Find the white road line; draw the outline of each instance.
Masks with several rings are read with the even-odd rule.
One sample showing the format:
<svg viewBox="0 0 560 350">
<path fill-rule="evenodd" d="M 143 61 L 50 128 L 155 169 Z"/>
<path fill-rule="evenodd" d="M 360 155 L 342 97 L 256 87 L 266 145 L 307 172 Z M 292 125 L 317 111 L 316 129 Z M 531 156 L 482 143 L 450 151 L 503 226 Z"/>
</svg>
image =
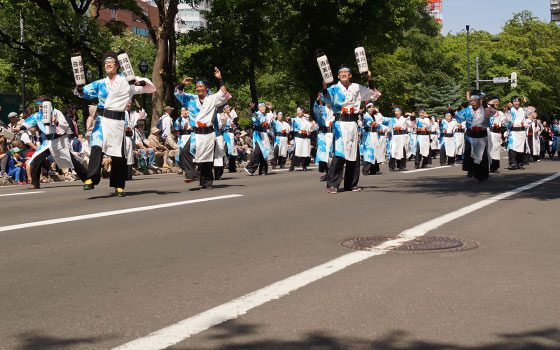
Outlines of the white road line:
<svg viewBox="0 0 560 350">
<path fill-rule="evenodd" d="M 289 171 L 289 169 L 275 169 L 270 171 L 274 172 L 278 172 Z M 306 169 L 310 170 L 313 169 L 317 169 L 317 167 L 309 167 Z M 299 166 L 298 168 L 294 170 L 297 171 L 303 171 Z"/>
<path fill-rule="evenodd" d="M 75 221 L 90 219 L 109 216 L 118 215 L 136 212 L 145 211 L 163 208 L 185 205 L 190 204 L 238 197 L 242 197 L 244 195 L 236 194 L 228 195 L 204 198 L 175 202 L 154 205 L 132 208 L 117 210 L 95 213 L 62 218 L 45 220 L 20 224 L 4 226 L 0 226 L 0 232 L 22 229 L 32 227 L 42 226 Z"/>
<path fill-rule="evenodd" d="M 0 197 L 9 196 L 27 195 L 32 194 L 43 193 L 46 191 L 32 191 L 28 192 L 15 193 L 5 194 L 0 194 Z"/>
<path fill-rule="evenodd" d="M 403 173 L 412 173 L 426 171 L 434 170 L 444 168 L 448 168 L 453 166 L 449 165 L 444 165 L 446 166 L 441 166 L 430 168 L 424 168 L 412 170 L 410 170 L 402 172 Z"/>
<path fill-rule="evenodd" d="M 253 309 L 270 301 L 277 299 L 309 284 L 331 275 L 352 265 L 372 257 L 384 254 L 407 241 L 420 237 L 444 224 L 471 213 L 496 202 L 560 177 L 560 172 L 551 176 L 527 185 L 492 197 L 431 220 L 400 233 L 397 237 L 378 246 L 372 251 L 362 251 L 352 252 L 253 292 L 183 320 L 177 323 L 117 347 L 112 350 L 160 350 L 176 344 L 194 335 L 224 322 L 235 319 Z"/>
</svg>

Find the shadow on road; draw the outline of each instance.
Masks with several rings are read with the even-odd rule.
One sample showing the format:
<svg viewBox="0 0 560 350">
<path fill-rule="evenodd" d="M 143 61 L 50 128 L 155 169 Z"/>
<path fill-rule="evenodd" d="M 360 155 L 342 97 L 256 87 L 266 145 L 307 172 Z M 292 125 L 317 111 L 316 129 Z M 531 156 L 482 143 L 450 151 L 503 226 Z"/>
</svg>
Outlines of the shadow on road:
<svg viewBox="0 0 560 350">
<path fill-rule="evenodd" d="M 76 348 L 81 345 L 87 345 L 91 346 L 95 344 L 105 342 L 117 337 L 113 335 L 92 337 L 72 338 L 64 338 L 45 335 L 38 332 L 30 332 L 18 335 L 18 338 L 21 344 L 16 348 L 22 350 L 71 350 Z M 93 346 L 96 348 L 103 348 L 100 346 Z"/>
<path fill-rule="evenodd" d="M 144 190 L 142 191 L 137 191 L 129 192 L 125 191 L 126 195 L 126 197 L 150 194 L 164 195 L 169 194 L 175 194 L 180 193 L 182 192 L 172 191 L 166 191 L 148 190 Z M 110 194 L 101 196 L 97 196 L 86 198 L 89 200 L 94 199 L 109 198 L 114 197 L 117 195 L 114 193 L 110 193 Z"/>
<path fill-rule="evenodd" d="M 453 343 L 424 341 L 413 337 L 406 331 L 398 330 L 381 335 L 375 339 L 340 337 L 332 336 L 324 332 L 309 332 L 299 340 L 286 341 L 275 339 L 265 339 L 254 341 L 244 341 L 242 337 L 251 336 L 258 336 L 257 325 L 241 325 L 233 320 L 222 325 L 213 328 L 205 338 L 212 343 L 211 347 L 172 347 L 176 350 L 199 350 L 203 349 L 224 350 L 560 350 L 560 329 L 552 328 L 516 333 L 496 334 L 496 341 L 483 343 L 475 346 L 466 346 Z"/>
<path fill-rule="evenodd" d="M 414 178 L 408 179 L 404 178 L 392 179 L 388 180 L 391 186 L 378 188 L 377 192 L 396 193 L 427 194 L 440 197 L 461 194 L 466 194 L 473 197 L 485 197 L 499 194 L 534 182 L 555 174 L 555 173 L 536 174 L 525 171 L 517 171 L 509 172 L 505 169 L 501 174 L 491 175 L 489 180 L 481 183 L 474 179 L 469 179 L 464 176 L 427 176 L 423 178 Z M 560 177 L 554 180 L 541 185 L 533 189 L 522 192 L 509 199 L 528 198 L 543 200 L 551 200 L 560 198 L 560 193 L 557 189 L 560 182 Z"/>
<path fill-rule="evenodd" d="M 245 185 L 235 184 L 236 185 L 218 184 L 213 184 L 212 187 L 214 189 L 218 189 L 232 187 L 245 187 Z M 189 191 L 199 191 L 204 190 L 200 187 L 192 187 L 194 188 L 190 188 Z M 206 189 L 205 191 L 207 191 Z"/>
</svg>

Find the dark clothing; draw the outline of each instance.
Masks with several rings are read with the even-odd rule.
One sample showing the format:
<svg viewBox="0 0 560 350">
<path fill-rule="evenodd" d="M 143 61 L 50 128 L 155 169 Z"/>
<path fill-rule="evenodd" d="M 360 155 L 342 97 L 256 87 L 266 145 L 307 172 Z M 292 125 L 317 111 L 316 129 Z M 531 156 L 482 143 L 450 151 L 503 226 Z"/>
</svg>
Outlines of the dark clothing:
<svg viewBox="0 0 560 350">
<path fill-rule="evenodd" d="M 190 139 L 186 144 L 181 150 L 179 157 L 179 163 L 181 167 L 184 171 L 185 178 L 190 179 L 197 178 L 198 175 L 195 169 L 194 160 L 193 156 L 190 152 Z"/>
<path fill-rule="evenodd" d="M 268 165 L 267 161 L 264 157 L 260 148 L 260 144 L 256 143 L 254 151 L 252 155 L 251 160 L 247 168 L 251 173 L 255 173 L 258 167 L 259 170 L 259 175 L 262 174 L 267 174 L 268 172 Z"/>
<path fill-rule="evenodd" d="M 329 188 L 333 187 L 338 189 L 344 178 L 344 190 L 350 190 L 358 185 L 360 173 L 359 144 L 357 147 L 357 159 L 354 161 L 348 161 L 341 157 L 335 155 L 333 158 L 328 170 L 327 177 L 327 187 Z"/>
</svg>

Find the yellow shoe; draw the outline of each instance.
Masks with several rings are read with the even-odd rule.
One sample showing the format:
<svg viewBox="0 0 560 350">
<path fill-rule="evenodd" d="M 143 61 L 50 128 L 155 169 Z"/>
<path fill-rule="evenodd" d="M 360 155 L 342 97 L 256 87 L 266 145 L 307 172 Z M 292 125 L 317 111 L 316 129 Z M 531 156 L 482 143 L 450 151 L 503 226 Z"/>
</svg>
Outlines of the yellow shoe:
<svg viewBox="0 0 560 350">
<path fill-rule="evenodd" d="M 94 188 L 94 187 L 93 183 L 91 179 L 87 179 L 84 183 L 83 190 L 90 190 Z"/>
<path fill-rule="evenodd" d="M 125 196 L 124 189 L 122 188 L 115 188 L 115 193 L 116 193 L 118 197 L 123 197 Z"/>
</svg>

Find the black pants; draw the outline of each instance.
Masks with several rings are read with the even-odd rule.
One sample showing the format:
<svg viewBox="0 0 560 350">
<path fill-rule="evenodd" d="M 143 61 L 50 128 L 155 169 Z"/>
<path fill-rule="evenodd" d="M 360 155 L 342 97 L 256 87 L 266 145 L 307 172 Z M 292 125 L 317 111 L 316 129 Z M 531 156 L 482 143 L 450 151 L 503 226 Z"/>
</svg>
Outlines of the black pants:
<svg viewBox="0 0 560 350">
<path fill-rule="evenodd" d="M 207 186 L 212 186 L 213 182 L 213 175 L 212 171 L 213 167 L 213 162 L 200 162 L 202 163 L 198 163 L 198 167 L 200 174 L 200 186 L 206 187 Z"/>
<path fill-rule="evenodd" d="M 359 145 L 357 145 L 356 155 L 357 159 L 354 161 L 348 161 L 341 157 L 335 155 L 330 164 L 327 175 L 327 187 L 339 188 L 344 178 L 344 190 L 350 190 L 358 185 L 360 170 Z"/>
<path fill-rule="evenodd" d="M 132 180 L 133 176 L 133 165 L 127 165 L 127 181 L 130 180 Z"/>
<path fill-rule="evenodd" d="M 101 177 L 101 167 L 103 156 L 102 150 L 100 146 L 93 146 L 91 149 L 89 163 L 88 165 L 87 178 L 88 179 L 92 180 L 93 184 L 96 185 L 100 183 Z"/>
<path fill-rule="evenodd" d="M 418 168 L 421 166 L 423 168 L 427 167 L 428 163 L 429 163 L 430 153 L 429 151 L 428 156 L 425 157 L 421 155 L 420 151 L 420 147 L 418 144 L 417 151 L 415 158 L 415 167 Z"/>
<path fill-rule="evenodd" d="M 267 174 L 268 172 L 268 165 L 267 161 L 264 157 L 260 147 L 259 143 L 256 143 L 256 145 L 249 164 L 248 163 L 247 169 L 252 173 L 254 173 L 257 169 L 258 167 L 259 171 L 259 175 L 262 174 Z"/>
<path fill-rule="evenodd" d="M 186 144 L 181 150 L 179 158 L 180 165 L 184 171 L 185 179 L 193 179 L 198 177 L 198 174 L 195 168 L 194 162 L 194 158 L 190 152 L 190 139 Z"/>
<path fill-rule="evenodd" d="M 322 173 L 327 172 L 328 172 L 328 163 L 326 162 L 321 162 L 323 161 L 319 162 L 318 171 Z"/>
<path fill-rule="evenodd" d="M 364 162 L 363 166 L 362 167 L 362 174 L 367 176 L 368 175 L 373 175 L 377 174 L 380 170 L 378 161 L 377 163 L 376 161 L 375 164 L 373 164 L 369 162 Z"/>
<path fill-rule="evenodd" d="M 274 157 L 271 162 L 272 166 L 280 166 L 280 168 L 284 168 L 287 158 L 288 157 L 285 157 L 279 156 L 279 147 L 277 144 L 274 148 Z"/>
<path fill-rule="evenodd" d="M 397 166 L 398 168 L 398 169 L 402 170 L 406 169 L 406 160 L 407 162 L 406 155 L 406 150 L 403 146 L 403 156 L 401 159 L 397 160 L 396 158 L 392 157 L 389 159 L 389 163 L 388 165 L 391 170 L 394 170 Z"/>
<path fill-rule="evenodd" d="M 236 161 L 237 156 L 229 155 L 228 156 L 228 170 L 230 173 L 234 173 L 237 172 Z"/>
<path fill-rule="evenodd" d="M 445 144 L 442 144 L 440 151 L 440 164 L 441 166 L 448 165 L 453 165 L 455 162 L 455 157 L 448 157 L 446 153 L 446 151 Z"/>
<path fill-rule="evenodd" d="M 125 140 L 123 137 L 121 148 L 121 157 L 111 156 L 111 164 L 110 187 L 119 188 L 125 188 L 125 184 L 128 174 L 127 160 L 125 156 Z M 102 150 L 100 146 L 95 146 L 91 148 L 90 156 L 90 160 L 87 173 L 87 179 L 91 179 L 94 185 L 99 184 L 101 177 L 100 173 L 103 156 Z"/>
<path fill-rule="evenodd" d="M 467 171 L 469 177 L 471 176 L 481 181 L 488 179 L 489 175 L 489 171 L 488 152 L 487 148 L 484 150 L 482 159 L 480 164 L 476 164 L 471 156 L 472 151 L 472 147 L 470 141 L 466 140 L 463 165 L 462 164 L 463 171 Z"/>
<path fill-rule="evenodd" d="M 551 148 L 549 142 L 552 140 L 549 140 L 543 139 L 541 143 L 541 158 L 545 159 L 544 158 L 547 153 L 550 156 L 548 157 L 552 157 L 552 155 Z"/>
<path fill-rule="evenodd" d="M 513 151 L 515 150 L 510 149 L 509 151 L 508 149 L 508 159 L 510 168 L 519 168 L 523 166 L 524 160 L 524 153 Z"/>
<path fill-rule="evenodd" d="M 40 186 L 40 177 L 43 163 L 48 157 L 51 153 L 50 150 L 45 150 L 34 158 L 32 164 L 30 164 L 31 168 L 31 179 L 33 186 L 38 187 Z M 87 170 L 81 162 L 71 153 L 70 154 L 72 165 L 80 180 L 85 181 L 87 178 Z"/>
<path fill-rule="evenodd" d="M 119 188 L 125 188 L 125 183 L 128 176 L 128 172 L 127 161 L 126 157 L 117 157 L 111 156 L 111 164 L 110 183 L 110 187 Z"/>
<path fill-rule="evenodd" d="M 214 166 L 214 179 L 219 180 L 223 176 L 224 170 L 224 166 Z"/>
</svg>

